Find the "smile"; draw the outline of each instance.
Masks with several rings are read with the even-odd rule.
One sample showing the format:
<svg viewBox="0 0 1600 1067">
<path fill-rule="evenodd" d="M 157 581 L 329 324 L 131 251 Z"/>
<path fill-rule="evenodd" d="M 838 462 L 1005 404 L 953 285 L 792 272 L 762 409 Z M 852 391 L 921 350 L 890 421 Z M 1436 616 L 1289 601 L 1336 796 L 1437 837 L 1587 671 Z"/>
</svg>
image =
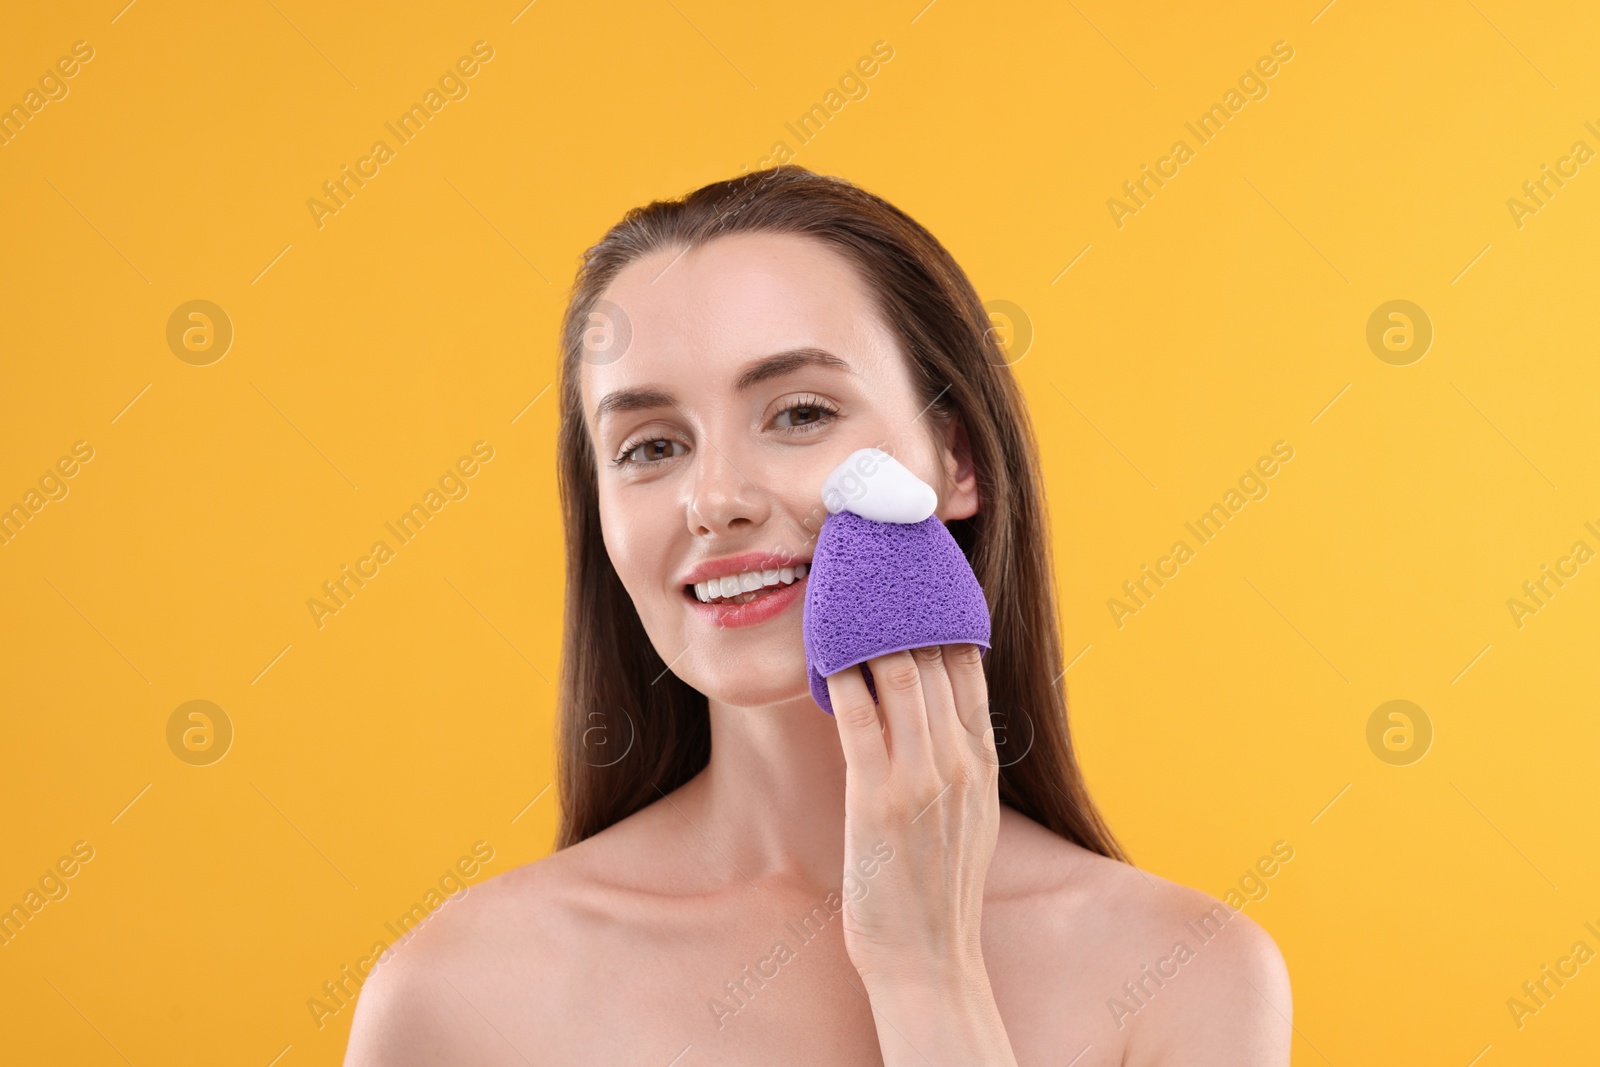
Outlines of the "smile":
<svg viewBox="0 0 1600 1067">
<path fill-rule="evenodd" d="M 786 616 L 793 610 L 798 612 L 808 586 L 809 563 L 800 563 L 793 566 L 742 573 L 683 586 L 682 590 L 689 610 L 703 622 L 719 630 L 740 629 L 757 626 Z"/>
<path fill-rule="evenodd" d="M 808 571 L 808 563 L 799 563 L 792 567 L 769 568 L 709 579 L 687 586 L 701 603 L 714 604 L 741 604 L 750 602 L 770 591 L 793 583 L 804 578 Z"/>
</svg>

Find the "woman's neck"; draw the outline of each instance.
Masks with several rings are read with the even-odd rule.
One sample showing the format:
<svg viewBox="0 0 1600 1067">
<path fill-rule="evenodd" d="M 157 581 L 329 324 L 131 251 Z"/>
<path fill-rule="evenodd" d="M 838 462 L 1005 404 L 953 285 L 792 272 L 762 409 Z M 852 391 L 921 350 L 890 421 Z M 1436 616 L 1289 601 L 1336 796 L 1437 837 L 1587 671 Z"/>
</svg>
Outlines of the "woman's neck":
<svg viewBox="0 0 1600 1067">
<path fill-rule="evenodd" d="M 755 707 L 736 707 L 709 700 L 712 749 L 708 766 L 680 791 L 682 813 L 736 870 L 729 873 L 740 880 L 778 879 L 825 891 L 839 882 L 844 850 L 845 761 L 834 719 L 808 695 L 782 703 Z"/>
</svg>

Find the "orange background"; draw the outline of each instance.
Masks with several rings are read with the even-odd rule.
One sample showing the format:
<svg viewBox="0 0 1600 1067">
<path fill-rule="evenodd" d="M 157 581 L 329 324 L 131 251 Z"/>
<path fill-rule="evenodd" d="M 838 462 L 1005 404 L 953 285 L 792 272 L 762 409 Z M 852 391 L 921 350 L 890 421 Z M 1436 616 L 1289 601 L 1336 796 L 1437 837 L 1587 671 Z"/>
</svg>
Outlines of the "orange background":
<svg viewBox="0 0 1600 1067">
<path fill-rule="evenodd" d="M 579 254 L 630 206 L 760 166 L 783 140 L 793 161 L 879 191 L 938 234 L 998 310 L 1041 437 L 1054 517 L 1074 727 L 1092 789 L 1141 866 L 1222 896 L 1281 840 L 1295 850 L 1245 910 L 1277 937 L 1295 984 L 1296 1063 L 1540 1065 L 1591 1057 L 1600 1017 L 1600 964 L 1590 963 L 1519 1029 L 1506 1002 L 1600 923 L 1594 787 L 1600 566 L 1590 561 L 1519 625 L 1507 603 L 1581 541 L 1600 549 L 1593 310 L 1600 180 L 1587 160 L 1531 215 L 1507 204 L 1600 127 L 1600 14 L 1589 4 L 1148 4 L 824 4 L 766 9 L 711 0 L 349 7 L 281 0 L 225 5 L 116 1 L 12 10 L 0 39 L 0 105 L 20 102 L 79 40 L 94 50 L 0 149 L 0 191 L 9 207 L 0 276 L 0 508 L 66 487 L 0 549 L 0 600 L 5 606 L 0 907 L 20 902 L 80 840 L 93 854 L 0 950 L 0 1062 L 337 1064 L 352 1012 L 315 1016 L 307 1004 L 464 860 L 474 882 L 546 854 L 554 832 L 552 721 L 562 583 L 553 466 L 556 321 Z M 1280 440 L 1294 457 L 1120 627 L 1108 604 Z M 306 605 L 482 441 L 493 454 L 320 628 Z M 494 54 L 332 215 L 307 206 L 481 40 Z M 1208 144 L 1186 130 L 1281 40 L 1294 52 Z M 1368 319 L 1389 300 L 1410 300 L 1433 326 L 1428 350 L 1369 348 Z M 178 355 L 168 320 L 192 300 L 211 301 L 233 326 L 230 346 Z M 1107 203 L 1181 139 L 1194 155 L 1119 228 Z M 233 737 L 215 763 L 220 736 L 168 731 L 176 709 L 198 699 L 219 707 Z M 1368 743 L 1368 720 L 1389 700 L 1412 701 L 1412 738 Z M 879 40 L 894 52 L 870 77 L 828 96 Z M 788 125 L 820 103 L 828 121 L 803 146 Z M 82 440 L 94 455 L 58 483 L 46 476 Z"/>
</svg>

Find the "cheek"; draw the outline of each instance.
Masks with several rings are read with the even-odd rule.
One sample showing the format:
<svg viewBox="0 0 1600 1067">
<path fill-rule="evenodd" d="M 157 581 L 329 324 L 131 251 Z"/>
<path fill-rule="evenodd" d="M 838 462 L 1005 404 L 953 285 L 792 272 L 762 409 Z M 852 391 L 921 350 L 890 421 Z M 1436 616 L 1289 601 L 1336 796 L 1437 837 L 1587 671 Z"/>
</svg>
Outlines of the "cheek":
<svg viewBox="0 0 1600 1067">
<path fill-rule="evenodd" d="M 820 450 L 797 453 L 787 468 L 769 470 L 764 488 L 770 494 L 776 518 L 778 513 L 788 516 L 791 523 L 772 522 L 774 533 L 783 540 L 773 547 L 781 549 L 806 548 L 813 542 L 828 512 L 823 500 L 822 485 L 829 472 L 850 453 L 848 449 L 835 455 L 831 450 L 825 454 Z M 796 545 L 791 541 L 797 529 L 804 544 Z"/>
<path fill-rule="evenodd" d="M 628 526 L 629 516 L 628 509 L 619 506 L 603 491 L 599 501 L 600 521 L 603 545 L 612 564 L 625 586 L 632 590 L 635 584 L 634 573 L 636 566 L 632 549 L 634 542 L 632 532 Z"/>
<path fill-rule="evenodd" d="M 626 589 L 636 600 L 641 612 L 647 610 L 648 598 L 657 595 L 671 574 L 670 552 L 672 543 L 671 510 L 662 505 L 638 506 L 617 500 L 603 491 L 599 503 L 603 543 L 614 568 Z"/>
</svg>

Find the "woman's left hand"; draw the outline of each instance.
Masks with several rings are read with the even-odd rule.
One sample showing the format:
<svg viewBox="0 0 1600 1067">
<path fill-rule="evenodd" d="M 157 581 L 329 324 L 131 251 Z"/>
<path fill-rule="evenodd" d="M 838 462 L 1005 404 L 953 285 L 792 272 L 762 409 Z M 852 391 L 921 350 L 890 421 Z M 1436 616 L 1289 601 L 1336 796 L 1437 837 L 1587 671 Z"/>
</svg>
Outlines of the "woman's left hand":
<svg viewBox="0 0 1600 1067">
<path fill-rule="evenodd" d="M 857 666 L 826 677 L 846 760 L 845 899 L 842 924 L 847 951 L 871 995 L 894 996 L 905 990 L 937 996 L 987 986 L 980 937 L 984 885 L 999 829 L 998 762 L 979 647 L 952 643 L 868 659 L 879 702 L 877 707 Z M 852 900 L 851 881 L 866 888 Z"/>
</svg>

